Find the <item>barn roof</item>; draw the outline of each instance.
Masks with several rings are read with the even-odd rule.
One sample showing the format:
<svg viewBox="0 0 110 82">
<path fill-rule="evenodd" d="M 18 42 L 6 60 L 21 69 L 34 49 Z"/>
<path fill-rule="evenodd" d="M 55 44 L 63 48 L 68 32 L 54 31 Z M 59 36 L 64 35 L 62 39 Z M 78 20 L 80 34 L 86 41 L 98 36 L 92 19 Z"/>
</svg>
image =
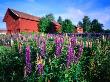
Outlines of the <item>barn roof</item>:
<svg viewBox="0 0 110 82">
<path fill-rule="evenodd" d="M 40 17 L 37 17 L 23 12 L 21 12 L 13 9 L 7 8 L 18 17 L 31 20 L 38 21 L 39 21 Z"/>
<path fill-rule="evenodd" d="M 59 23 L 53 20 L 52 23 L 57 26 L 61 26 Z"/>
</svg>

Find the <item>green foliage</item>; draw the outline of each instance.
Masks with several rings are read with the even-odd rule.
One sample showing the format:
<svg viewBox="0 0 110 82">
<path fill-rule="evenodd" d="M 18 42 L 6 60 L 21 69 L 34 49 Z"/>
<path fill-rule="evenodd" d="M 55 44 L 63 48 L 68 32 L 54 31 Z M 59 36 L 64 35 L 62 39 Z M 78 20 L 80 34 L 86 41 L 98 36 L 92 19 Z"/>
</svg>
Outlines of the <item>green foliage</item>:
<svg viewBox="0 0 110 82">
<path fill-rule="evenodd" d="M 80 20 L 78 23 L 78 27 L 79 26 L 83 27 L 83 24 Z"/>
<path fill-rule="evenodd" d="M 104 42 L 101 38 L 99 43 L 96 43 L 96 39 L 93 43 L 92 48 L 86 47 L 84 47 L 82 56 L 81 57 L 77 64 L 72 63 L 69 69 L 66 66 L 67 49 L 67 45 L 69 42 L 64 38 L 65 39 L 63 44 L 61 45 L 63 46 L 62 51 L 60 57 L 56 57 L 55 54 L 55 47 L 54 38 L 50 38 L 46 40 L 46 51 L 45 58 L 43 58 L 44 66 L 44 72 L 42 75 L 38 75 L 37 71 L 36 70 L 36 58 L 39 51 L 38 43 L 32 39 L 29 39 L 28 42 L 24 42 L 22 48 L 22 54 L 19 54 L 18 51 L 18 44 L 16 41 L 13 46 L 14 47 L 10 47 L 0 46 L 0 82 L 39 82 L 48 82 L 49 79 L 50 81 L 51 82 L 110 82 L 110 61 L 110 40 L 105 40 Z M 29 44 L 31 49 L 31 59 L 32 69 L 32 73 L 25 78 L 23 72 L 24 74 L 25 56 L 25 48 L 26 44 Z M 44 37 L 46 37 L 45 35 Z"/>
<path fill-rule="evenodd" d="M 55 20 L 54 15 L 51 13 L 45 16 L 45 17 L 52 21 Z"/>
<path fill-rule="evenodd" d="M 96 32 L 97 33 L 102 32 L 102 30 L 103 24 L 100 24 L 97 19 L 94 19 L 91 24 L 91 28 L 90 31 L 92 32 Z"/>
<path fill-rule="evenodd" d="M 47 18 L 46 17 L 42 17 L 40 20 L 39 25 L 39 29 L 40 27 L 39 31 L 42 32 L 47 33 L 49 31 L 47 30 L 50 25 L 51 21 Z"/>
<path fill-rule="evenodd" d="M 103 31 L 105 32 L 103 33 L 110 33 L 110 30 L 108 29 Z"/>
<path fill-rule="evenodd" d="M 90 18 L 88 16 L 84 16 L 83 21 L 83 26 L 84 32 L 90 32 L 91 24 Z"/>
<path fill-rule="evenodd" d="M 54 17 L 53 14 L 50 14 L 46 15 L 46 16 L 41 18 L 39 24 L 39 29 L 40 27 L 39 31 L 41 32 L 48 33 L 53 33 L 55 28 L 54 27 L 52 21 L 54 21 Z"/>
<path fill-rule="evenodd" d="M 109 67 L 110 69 L 110 64 L 109 59 L 110 53 L 109 48 L 110 50 L 110 45 L 109 41 L 103 42 L 102 40 L 100 44 L 94 44 L 92 48 L 85 48 L 83 54 L 83 55 L 79 63 L 80 67 L 81 67 L 78 75 L 79 76 L 78 80 L 81 82 L 84 82 L 82 81 L 87 82 L 109 82 L 110 80 L 110 71 Z"/>
<path fill-rule="evenodd" d="M 74 26 L 73 25 L 71 20 L 67 19 L 66 18 L 63 22 L 62 27 L 62 32 L 65 33 L 73 33 Z"/>
<path fill-rule="evenodd" d="M 22 82 L 23 80 L 23 63 L 22 58 L 19 58 L 18 54 L 13 48 L 0 46 L 0 81 L 3 82 L 16 82 L 14 81 L 18 82 Z"/>
<path fill-rule="evenodd" d="M 57 21 L 61 26 L 63 23 L 62 17 L 60 15 Z"/>
</svg>

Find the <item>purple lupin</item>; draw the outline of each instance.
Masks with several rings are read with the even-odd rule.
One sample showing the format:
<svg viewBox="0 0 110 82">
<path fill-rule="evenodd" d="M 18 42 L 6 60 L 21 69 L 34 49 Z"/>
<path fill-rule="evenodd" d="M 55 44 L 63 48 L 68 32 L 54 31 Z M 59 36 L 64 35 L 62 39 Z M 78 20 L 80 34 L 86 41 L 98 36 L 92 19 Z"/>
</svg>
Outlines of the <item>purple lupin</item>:
<svg viewBox="0 0 110 82">
<path fill-rule="evenodd" d="M 68 68 L 69 68 L 71 64 L 72 60 L 73 62 L 74 55 L 74 51 L 71 44 L 68 45 L 68 46 L 67 59 L 66 58 L 67 64 L 66 63 L 67 67 Z"/>
<path fill-rule="evenodd" d="M 27 76 L 30 72 L 31 74 L 31 63 L 30 50 L 30 46 L 28 45 L 27 44 L 26 49 L 25 60 L 26 64 L 25 68 L 26 74 Z"/>
<path fill-rule="evenodd" d="M 72 36 L 70 40 L 72 46 L 74 47 L 76 44 L 76 37 Z"/>
<path fill-rule="evenodd" d="M 39 75 L 43 74 L 44 69 L 43 60 L 41 56 L 37 57 L 37 71 Z"/>
<path fill-rule="evenodd" d="M 79 60 L 83 51 L 83 46 L 81 45 L 79 45 L 78 51 L 76 55 L 74 56 L 73 61 L 75 63 L 77 63 Z"/>
<path fill-rule="evenodd" d="M 58 58 L 61 54 L 62 48 L 63 39 L 60 37 L 56 37 L 55 40 L 55 47 L 56 45 L 55 50 L 55 54 Z"/>
</svg>

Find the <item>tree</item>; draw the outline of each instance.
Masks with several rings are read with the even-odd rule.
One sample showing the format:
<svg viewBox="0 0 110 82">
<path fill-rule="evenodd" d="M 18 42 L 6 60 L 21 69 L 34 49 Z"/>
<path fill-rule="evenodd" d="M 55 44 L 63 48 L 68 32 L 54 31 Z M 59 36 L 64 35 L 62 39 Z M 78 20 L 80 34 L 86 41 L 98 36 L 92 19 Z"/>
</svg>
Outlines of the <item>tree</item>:
<svg viewBox="0 0 110 82">
<path fill-rule="evenodd" d="M 54 15 L 51 13 L 45 16 L 45 17 L 52 21 L 55 20 Z"/>
<path fill-rule="evenodd" d="M 90 32 L 91 24 L 90 18 L 88 16 L 84 16 L 83 21 L 83 26 L 84 32 Z"/>
<path fill-rule="evenodd" d="M 62 20 L 62 17 L 60 15 L 57 21 L 61 26 L 63 22 Z"/>
<path fill-rule="evenodd" d="M 61 26 L 61 30 L 60 28 L 59 32 L 62 32 L 62 27 L 63 21 L 61 16 L 59 16 L 57 21 Z"/>
<path fill-rule="evenodd" d="M 110 29 L 106 29 L 105 31 L 104 29 L 104 33 L 110 33 Z"/>
<path fill-rule="evenodd" d="M 79 26 L 83 27 L 83 24 L 80 20 L 78 23 L 78 27 Z"/>
<path fill-rule="evenodd" d="M 71 20 L 67 19 L 66 18 L 63 22 L 62 27 L 62 32 L 65 33 L 72 33 L 74 28 L 73 24 L 72 24 Z"/>
<path fill-rule="evenodd" d="M 53 14 L 49 14 L 47 15 L 46 15 L 40 19 L 39 26 L 39 31 L 42 32 L 46 33 L 53 32 L 54 28 L 53 24 L 52 26 L 52 21 L 54 21 L 54 17 Z"/>
<path fill-rule="evenodd" d="M 94 19 L 91 24 L 91 28 L 90 31 L 93 32 L 102 32 L 102 30 L 103 24 L 99 23 L 97 19 Z"/>
</svg>

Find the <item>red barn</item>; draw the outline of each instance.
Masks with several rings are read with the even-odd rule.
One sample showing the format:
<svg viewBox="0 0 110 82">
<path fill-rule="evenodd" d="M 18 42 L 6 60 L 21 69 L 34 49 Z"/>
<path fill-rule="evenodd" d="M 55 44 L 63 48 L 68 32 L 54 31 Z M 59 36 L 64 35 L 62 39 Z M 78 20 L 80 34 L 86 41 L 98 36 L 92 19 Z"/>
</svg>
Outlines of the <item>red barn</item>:
<svg viewBox="0 0 110 82">
<path fill-rule="evenodd" d="M 75 26 L 75 33 L 83 33 L 83 28 L 81 26 L 77 26 L 76 28 Z"/>
<path fill-rule="evenodd" d="M 6 21 L 7 33 L 11 34 L 12 33 L 27 32 L 38 32 L 39 30 L 38 24 L 40 20 L 40 17 L 37 17 L 29 14 L 14 10 L 15 9 L 10 9 L 8 8 L 3 20 L 5 23 Z M 56 22 L 52 22 L 55 27 L 56 31 L 57 30 L 62 26 Z"/>
<path fill-rule="evenodd" d="M 53 33 L 55 32 L 59 32 L 60 34 L 61 29 L 61 25 L 57 22 L 56 21 L 52 21 L 53 27 L 54 27 L 53 30 L 54 28 Z"/>
<path fill-rule="evenodd" d="M 5 22 L 6 22 L 7 29 L 7 33 L 11 33 L 26 32 L 38 32 L 38 29 L 39 17 L 34 16 L 21 12 L 11 9 L 8 8 L 8 9 L 3 20 Z"/>
</svg>

